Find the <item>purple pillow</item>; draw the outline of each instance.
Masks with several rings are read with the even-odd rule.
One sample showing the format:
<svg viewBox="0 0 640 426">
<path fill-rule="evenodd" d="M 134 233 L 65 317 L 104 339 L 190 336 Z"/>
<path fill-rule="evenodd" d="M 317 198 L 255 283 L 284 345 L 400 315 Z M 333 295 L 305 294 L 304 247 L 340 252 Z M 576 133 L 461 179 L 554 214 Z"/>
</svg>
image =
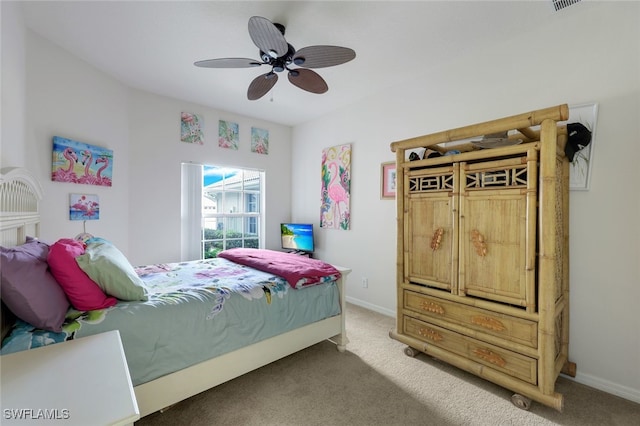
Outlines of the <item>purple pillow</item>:
<svg viewBox="0 0 640 426">
<path fill-rule="evenodd" d="M 0 247 L 0 296 L 5 305 L 19 318 L 38 328 L 57 332 L 61 332 L 61 327 L 68 309 L 70 305 L 63 290 L 48 269 L 47 259 L 49 248 L 45 243 L 34 240 L 19 246 L 11 248 Z"/>
</svg>

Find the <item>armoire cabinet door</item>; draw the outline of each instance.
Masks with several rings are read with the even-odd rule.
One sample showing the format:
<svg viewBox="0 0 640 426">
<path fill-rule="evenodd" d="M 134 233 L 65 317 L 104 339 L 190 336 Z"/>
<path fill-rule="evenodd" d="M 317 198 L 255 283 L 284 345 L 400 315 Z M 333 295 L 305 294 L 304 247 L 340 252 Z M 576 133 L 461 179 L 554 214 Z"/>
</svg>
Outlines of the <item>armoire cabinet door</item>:
<svg viewBox="0 0 640 426">
<path fill-rule="evenodd" d="M 410 174 L 407 179 L 408 191 L 408 201 L 405 222 L 405 241 L 406 247 L 405 276 L 411 282 L 451 291 L 455 289 L 457 281 L 457 219 L 456 214 L 457 198 L 453 196 L 454 183 L 457 179 L 453 166 Z"/>
<path fill-rule="evenodd" d="M 525 174 L 523 174 L 525 180 L 520 182 L 513 179 L 504 179 L 502 183 L 475 188 L 466 188 L 462 185 L 460 200 L 460 247 L 459 288 L 460 294 L 501 302 L 533 309 L 535 302 L 534 286 L 535 274 L 535 241 L 536 227 L 535 208 L 530 208 Z M 468 182 L 466 171 L 461 165 L 461 182 Z M 482 175 L 482 170 L 471 170 L 470 175 Z M 488 163 L 489 172 L 484 175 L 495 173 L 495 169 Z"/>
</svg>

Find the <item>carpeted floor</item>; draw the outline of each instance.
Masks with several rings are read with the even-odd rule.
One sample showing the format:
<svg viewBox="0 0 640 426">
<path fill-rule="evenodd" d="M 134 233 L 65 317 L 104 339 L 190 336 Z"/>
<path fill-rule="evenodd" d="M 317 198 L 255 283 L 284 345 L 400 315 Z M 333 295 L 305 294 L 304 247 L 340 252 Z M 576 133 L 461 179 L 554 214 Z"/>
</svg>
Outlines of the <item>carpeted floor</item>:
<svg viewBox="0 0 640 426">
<path fill-rule="evenodd" d="M 530 425 L 623 426 L 640 424 L 640 405 L 585 386 L 561 376 L 555 389 L 566 396 L 563 414 L 533 401 L 530 411 L 521 410 L 510 403 L 512 392 L 422 354 L 413 359 L 403 354 L 404 345 L 389 338 L 388 333 L 394 326 L 394 319 L 353 305 L 347 305 L 347 329 L 350 342 L 345 353 L 338 353 L 334 345 L 328 341 L 318 344 L 177 404 L 163 413 L 157 412 L 136 422 L 136 426 L 159 425 L 175 426 L 190 425 L 276 425 L 280 426 L 343 425 L 357 426 L 382 425 L 477 425 L 482 426 L 511 425 Z"/>
</svg>

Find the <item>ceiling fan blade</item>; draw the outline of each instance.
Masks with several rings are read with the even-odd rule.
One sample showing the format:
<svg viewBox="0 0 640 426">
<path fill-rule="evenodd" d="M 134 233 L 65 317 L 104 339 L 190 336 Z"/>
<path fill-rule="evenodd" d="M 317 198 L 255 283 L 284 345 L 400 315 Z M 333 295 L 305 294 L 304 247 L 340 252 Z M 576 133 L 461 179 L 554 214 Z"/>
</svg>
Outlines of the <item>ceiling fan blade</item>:
<svg viewBox="0 0 640 426">
<path fill-rule="evenodd" d="M 338 65 L 345 63 L 354 59 L 356 55 L 353 49 L 337 46 L 317 45 L 303 48 L 297 51 L 294 56 L 293 59 L 294 64 L 308 68 L 320 68 Z"/>
<path fill-rule="evenodd" d="M 289 81 L 294 85 L 302 89 L 313 93 L 320 94 L 324 93 L 328 90 L 328 86 L 324 79 L 314 71 L 302 68 L 289 70 L 288 77 Z"/>
<path fill-rule="evenodd" d="M 261 75 L 255 78 L 251 83 L 248 88 L 247 92 L 247 96 L 249 100 L 256 100 L 268 93 L 271 88 L 275 85 L 278 80 L 278 75 L 271 71 L 271 72 Z"/>
<path fill-rule="evenodd" d="M 245 58 L 220 58 L 218 59 L 213 59 L 198 61 L 194 63 L 195 66 L 209 68 L 245 68 L 256 67 L 264 64 L 259 61 L 253 59 Z"/>
<path fill-rule="evenodd" d="M 263 52 L 274 58 L 278 58 L 285 55 L 288 50 L 288 44 L 283 34 L 272 22 L 265 18 L 257 16 L 254 16 L 249 19 L 248 30 L 251 38 L 255 45 Z"/>
</svg>

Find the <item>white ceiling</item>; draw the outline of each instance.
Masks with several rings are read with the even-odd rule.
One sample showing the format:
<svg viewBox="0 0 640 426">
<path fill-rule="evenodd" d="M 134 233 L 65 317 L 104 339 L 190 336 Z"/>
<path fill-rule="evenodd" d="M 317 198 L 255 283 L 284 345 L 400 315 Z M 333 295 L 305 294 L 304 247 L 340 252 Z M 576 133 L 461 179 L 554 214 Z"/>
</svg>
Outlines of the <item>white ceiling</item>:
<svg viewBox="0 0 640 426">
<path fill-rule="evenodd" d="M 428 77 L 428 68 L 458 58 L 466 53 L 498 42 L 526 29 L 531 30 L 554 15 L 551 0 L 543 1 L 469 1 L 411 1 L 289 1 L 48 1 L 23 3 L 25 22 L 28 27 L 128 86 L 218 109 L 292 126 L 308 121 L 354 103 L 370 95 L 408 81 L 419 82 Z M 345 64 L 316 70 L 329 84 L 329 92 L 320 95 L 308 93 L 290 84 L 283 74 L 270 94 L 257 101 L 249 101 L 246 97 L 247 86 L 255 77 L 268 71 L 268 67 L 233 69 L 210 69 L 195 67 L 193 63 L 199 60 L 227 57 L 259 58 L 258 49 L 248 36 L 248 18 L 255 15 L 286 25 L 286 40 L 296 48 L 322 44 L 349 47 L 356 51 L 356 59 Z"/>
</svg>

